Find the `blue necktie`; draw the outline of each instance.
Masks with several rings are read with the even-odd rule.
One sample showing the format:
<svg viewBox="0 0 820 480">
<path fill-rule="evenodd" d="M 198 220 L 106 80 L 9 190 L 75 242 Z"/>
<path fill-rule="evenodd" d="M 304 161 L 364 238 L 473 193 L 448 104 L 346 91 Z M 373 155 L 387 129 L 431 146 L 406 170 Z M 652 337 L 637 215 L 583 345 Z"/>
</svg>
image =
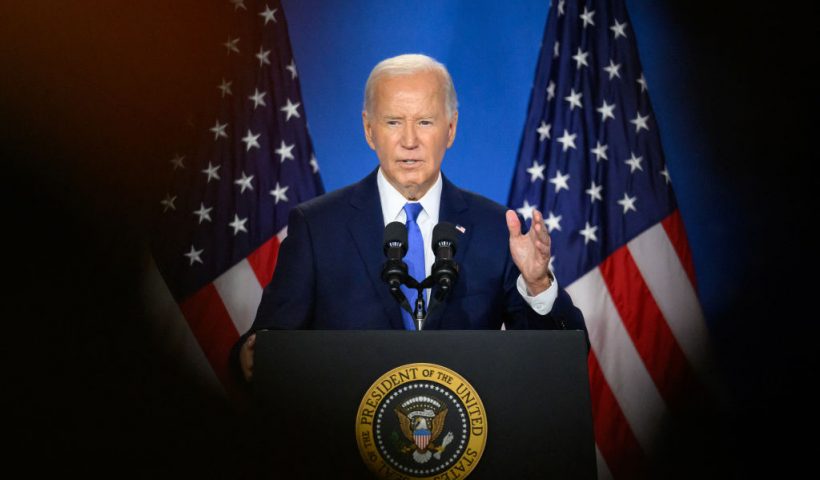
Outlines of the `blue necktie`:
<svg viewBox="0 0 820 480">
<path fill-rule="evenodd" d="M 407 218 L 406 225 L 408 232 L 408 252 L 404 259 L 408 267 L 408 271 L 410 275 L 420 282 L 424 280 L 425 274 L 424 244 L 421 232 L 417 223 L 417 219 L 422 207 L 420 203 L 406 203 L 404 209 Z M 402 285 L 401 287 L 409 302 L 412 310 L 414 309 L 418 293 L 416 289 L 412 289 Z M 402 313 L 405 329 L 410 330 L 416 329 L 413 317 L 402 308 Z"/>
</svg>

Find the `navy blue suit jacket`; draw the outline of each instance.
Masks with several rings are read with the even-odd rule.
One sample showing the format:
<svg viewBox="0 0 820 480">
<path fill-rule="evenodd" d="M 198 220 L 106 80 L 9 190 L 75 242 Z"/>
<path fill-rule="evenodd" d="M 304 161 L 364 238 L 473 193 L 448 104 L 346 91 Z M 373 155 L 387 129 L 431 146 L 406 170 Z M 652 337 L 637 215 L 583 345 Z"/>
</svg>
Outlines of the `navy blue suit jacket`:
<svg viewBox="0 0 820 480">
<path fill-rule="evenodd" d="M 399 306 L 380 275 L 385 259 L 382 248 L 384 224 L 375 171 L 360 182 L 313 199 L 291 210 L 287 237 L 281 246 L 273 280 L 265 290 L 252 328 L 237 342 L 239 347 L 250 333 L 264 329 L 404 329 Z M 443 178 L 439 219 L 462 227 L 455 259 L 460 267 L 460 276 L 453 291 L 439 308 L 430 310 L 424 329 L 499 329 L 503 322 L 508 329 L 585 329 L 583 318 L 566 293 L 561 290 L 551 312 L 543 317 L 530 308 L 517 291 L 516 282 L 519 272 L 511 259 L 504 207 L 481 196 L 462 190 Z"/>
</svg>

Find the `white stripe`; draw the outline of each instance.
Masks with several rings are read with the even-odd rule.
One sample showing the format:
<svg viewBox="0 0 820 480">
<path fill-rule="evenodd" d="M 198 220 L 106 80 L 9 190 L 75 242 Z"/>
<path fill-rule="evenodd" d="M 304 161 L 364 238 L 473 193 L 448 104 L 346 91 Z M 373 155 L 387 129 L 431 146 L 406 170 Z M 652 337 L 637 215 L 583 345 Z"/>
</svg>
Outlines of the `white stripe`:
<svg viewBox="0 0 820 480">
<path fill-rule="evenodd" d="M 253 323 L 262 295 L 263 289 L 250 264 L 247 259 L 243 259 L 217 278 L 213 283 L 223 302 L 227 311 L 240 335 L 248 331 Z"/>
<path fill-rule="evenodd" d="M 287 237 L 287 233 L 288 229 L 287 225 L 277 233 L 276 236 L 280 243 Z"/>
<path fill-rule="evenodd" d="M 612 480 L 613 476 L 610 471 L 607 465 L 605 460 L 596 443 L 596 447 L 595 449 L 596 453 L 597 465 L 597 476 L 598 480 Z"/>
<path fill-rule="evenodd" d="M 210 390 L 224 394 L 224 389 L 192 332 L 179 307 L 158 270 L 153 258 L 149 255 L 145 264 L 142 289 L 143 301 L 146 311 L 146 319 L 151 323 L 155 344 L 160 346 L 170 358 L 177 360 L 173 363 L 181 368 L 181 377 L 194 382 Z"/>
<path fill-rule="evenodd" d="M 703 314 L 696 292 L 675 250 L 662 225 L 657 224 L 629 242 L 627 246 L 641 274 L 669 327 L 692 367 L 702 380 L 706 380 L 711 361 L 709 357 L 708 333 Z"/>
<path fill-rule="evenodd" d="M 646 454 L 652 451 L 656 434 L 666 413 L 666 406 L 626 330 L 608 291 L 600 269 L 596 268 L 577 280 L 566 289 L 575 304 L 583 313 L 589 333 L 591 346 L 597 357 L 604 376 L 636 438 Z"/>
</svg>

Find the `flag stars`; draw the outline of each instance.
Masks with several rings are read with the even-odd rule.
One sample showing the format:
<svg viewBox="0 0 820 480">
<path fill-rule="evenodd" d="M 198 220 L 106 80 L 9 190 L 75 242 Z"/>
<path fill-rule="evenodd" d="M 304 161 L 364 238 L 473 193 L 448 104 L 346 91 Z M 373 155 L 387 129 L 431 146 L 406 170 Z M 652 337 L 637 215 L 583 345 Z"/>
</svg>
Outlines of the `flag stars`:
<svg viewBox="0 0 820 480">
<path fill-rule="evenodd" d="M 590 200 L 592 204 L 597 200 L 602 201 L 601 191 L 602 189 L 602 185 L 596 185 L 595 181 L 592 181 L 589 189 L 585 190 L 586 194 L 590 195 Z"/>
<path fill-rule="evenodd" d="M 641 75 L 636 81 L 641 87 L 641 93 L 645 92 L 648 88 L 646 80 L 643 73 L 641 73 Z"/>
<path fill-rule="evenodd" d="M 609 74 L 609 80 L 611 80 L 615 77 L 621 78 L 620 73 L 621 64 L 615 64 L 613 60 L 610 60 L 609 66 L 603 69 Z"/>
<path fill-rule="evenodd" d="M 549 214 L 548 218 L 545 219 L 545 223 L 547 227 L 549 233 L 551 233 L 555 230 L 561 231 L 560 223 L 562 219 L 562 216 L 555 216 L 552 210 Z"/>
<path fill-rule="evenodd" d="M 186 168 L 185 167 L 183 162 L 185 157 L 181 155 L 177 154 L 170 161 L 170 162 L 173 166 L 173 170 L 182 169 Z"/>
<path fill-rule="evenodd" d="M 246 135 L 246 136 L 242 138 L 242 142 L 246 143 L 246 152 L 250 151 L 251 148 L 260 148 L 260 144 L 258 143 L 258 139 L 262 134 L 255 134 L 255 136 L 249 128 Z"/>
<path fill-rule="evenodd" d="M 210 183 L 212 179 L 220 180 L 222 178 L 218 174 L 218 169 L 222 167 L 219 165 L 213 166 L 210 161 L 207 168 L 201 171 L 202 173 L 206 174 L 208 178 L 206 183 Z"/>
<path fill-rule="evenodd" d="M 665 179 L 667 185 L 668 184 L 671 182 L 671 178 L 667 166 L 664 166 L 664 169 L 659 172 Z"/>
<path fill-rule="evenodd" d="M 543 142 L 546 138 L 547 139 L 551 138 L 551 124 L 547 124 L 542 119 L 540 126 L 536 130 L 539 135 L 539 142 Z"/>
<path fill-rule="evenodd" d="M 271 21 L 275 23 L 278 23 L 275 15 L 278 9 L 271 9 L 267 4 L 264 10 L 257 15 L 264 17 L 264 25 L 267 25 L 268 22 Z"/>
<path fill-rule="evenodd" d="M 311 154 L 311 157 L 309 163 L 311 167 L 314 174 L 318 173 L 319 169 L 319 167 L 315 154 Z"/>
<path fill-rule="evenodd" d="M 616 107 L 615 103 L 611 105 L 607 104 L 606 100 L 603 100 L 602 106 L 596 110 L 601 114 L 601 121 L 604 122 L 609 118 L 616 119 L 613 112 Z"/>
<path fill-rule="evenodd" d="M 300 119 L 300 113 L 299 115 L 297 108 L 301 105 L 300 101 L 293 105 L 289 97 L 287 100 L 287 104 L 280 109 L 280 110 L 286 114 L 286 121 L 290 120 L 294 116 Z"/>
<path fill-rule="evenodd" d="M 170 194 L 166 194 L 166 197 L 160 202 L 163 207 L 163 213 L 166 213 L 169 209 L 175 211 L 176 209 L 174 202 L 176 201 L 177 197 L 178 196 L 175 196 L 171 197 Z"/>
<path fill-rule="evenodd" d="M 227 138 L 227 134 L 225 130 L 228 124 L 221 124 L 217 118 L 215 125 L 209 130 L 214 133 L 214 141 L 218 140 L 220 137 Z"/>
<path fill-rule="evenodd" d="M 271 190 L 270 193 L 275 199 L 275 204 L 278 204 L 280 201 L 287 202 L 288 200 L 286 193 L 290 186 L 281 187 L 279 183 L 280 182 L 276 182 L 274 190 Z"/>
<path fill-rule="evenodd" d="M 239 53 L 238 44 L 238 43 L 240 39 L 238 37 L 233 39 L 229 38 L 225 43 L 221 44 L 226 47 L 227 51 L 228 56 L 229 55 L 233 52 L 235 53 Z"/>
<path fill-rule="evenodd" d="M 246 189 L 253 190 L 252 182 L 254 175 L 247 176 L 243 170 L 241 178 L 234 181 L 235 184 L 241 186 L 240 194 L 244 193 Z"/>
<path fill-rule="evenodd" d="M 248 97 L 254 104 L 254 110 L 261 105 L 263 106 L 267 106 L 264 97 L 268 92 L 260 92 L 255 88 L 254 94 Z"/>
<path fill-rule="evenodd" d="M 562 188 L 563 189 L 569 190 L 568 182 L 570 174 L 562 175 L 560 170 L 557 170 L 555 177 L 551 178 L 549 182 L 555 185 L 556 194 L 560 192 Z"/>
<path fill-rule="evenodd" d="M 557 141 L 563 145 L 562 151 L 565 152 L 570 148 L 576 149 L 575 140 L 578 134 L 569 134 L 568 130 L 565 129 L 563 134 Z"/>
<path fill-rule="evenodd" d="M 575 107 L 582 108 L 581 98 L 584 94 L 580 92 L 576 93 L 574 89 L 571 89 L 571 94 L 564 99 L 570 103 L 570 110 L 573 110 Z"/>
<path fill-rule="evenodd" d="M 554 45 L 553 52 L 553 58 L 558 58 L 560 49 L 560 42 L 556 41 Z"/>
<path fill-rule="evenodd" d="M 221 92 L 221 98 L 224 98 L 226 94 L 227 95 L 232 95 L 232 91 L 231 88 L 232 82 L 226 81 L 223 77 L 222 83 L 217 87 Z"/>
<path fill-rule="evenodd" d="M 637 197 L 629 197 L 627 193 L 624 193 L 624 198 L 616 202 L 623 207 L 623 214 L 625 215 L 628 211 L 632 210 L 633 211 L 637 211 L 635 205 Z"/>
<path fill-rule="evenodd" d="M 642 157 L 638 157 L 637 158 L 633 151 L 630 158 L 625 161 L 626 164 L 630 166 L 630 173 L 634 173 L 635 170 L 639 170 L 644 171 L 641 164 L 642 160 Z"/>
<path fill-rule="evenodd" d="M 556 86 L 554 81 L 550 81 L 546 90 L 548 95 L 547 99 L 548 101 L 552 100 L 555 96 L 555 90 Z"/>
<path fill-rule="evenodd" d="M 295 158 L 292 151 L 295 146 L 295 144 L 288 145 L 282 140 L 279 148 L 274 151 L 280 156 L 280 163 L 284 163 L 284 161 L 288 159 L 295 160 Z"/>
<path fill-rule="evenodd" d="M 583 22 L 583 28 L 585 28 L 589 25 L 595 26 L 594 25 L 593 17 L 595 13 L 594 9 L 593 11 L 589 11 L 587 7 L 584 7 L 584 11 L 580 16 L 580 17 Z"/>
<path fill-rule="evenodd" d="M 206 208 L 202 202 L 201 202 L 199 210 L 194 211 L 193 214 L 198 216 L 198 223 L 200 224 L 206 220 L 210 222 L 212 221 L 211 216 L 210 218 L 210 213 L 213 209 L 213 207 Z"/>
<path fill-rule="evenodd" d="M 572 57 L 576 62 L 576 68 L 580 69 L 583 66 L 588 66 L 587 58 L 590 52 L 583 52 L 579 46 L 577 53 Z"/>
<path fill-rule="evenodd" d="M 515 210 L 520 214 L 521 214 L 525 221 L 533 219 L 533 211 L 535 210 L 535 206 L 529 204 L 525 198 L 523 206 Z"/>
<path fill-rule="evenodd" d="M 641 128 L 642 129 L 650 130 L 649 129 L 647 122 L 649 118 L 649 115 L 641 116 L 639 112 L 636 112 L 636 118 L 628 122 L 636 125 L 636 134 L 640 132 Z"/>
<path fill-rule="evenodd" d="M 596 159 L 596 163 L 601 161 L 601 159 L 608 160 L 607 153 L 608 146 L 600 144 L 600 142 L 596 140 L 596 147 L 590 150 L 595 155 Z"/>
<path fill-rule="evenodd" d="M 248 220 L 248 217 L 240 219 L 237 214 L 235 214 L 233 222 L 228 225 L 234 229 L 234 237 L 241 231 L 247 233 L 248 231 L 246 227 L 245 228 L 245 224 Z"/>
<path fill-rule="evenodd" d="M 565 0 L 560 0 L 558 3 L 557 7 L 558 15 L 561 16 L 565 14 L 564 8 L 565 2 Z"/>
<path fill-rule="evenodd" d="M 189 252 L 183 255 L 189 259 L 189 266 L 193 266 L 194 263 L 203 263 L 202 258 L 201 260 L 201 255 L 204 251 L 204 249 L 196 250 L 192 244 Z"/>
<path fill-rule="evenodd" d="M 627 24 L 625 21 L 623 24 L 619 23 L 617 19 L 615 19 L 615 23 L 609 28 L 614 32 L 614 39 L 621 37 L 627 38 L 625 31 Z"/>
<path fill-rule="evenodd" d="M 540 164 L 534 159 L 532 166 L 526 170 L 531 176 L 531 182 L 535 182 L 538 179 L 545 180 L 544 172 L 545 168 L 545 164 Z"/>
<path fill-rule="evenodd" d="M 235 11 L 241 8 L 245 10 L 247 10 L 246 6 L 244 4 L 244 0 L 230 0 L 230 1 L 234 6 Z"/>
<path fill-rule="evenodd" d="M 598 227 L 596 226 L 591 226 L 589 222 L 585 222 L 585 228 L 579 232 L 584 238 L 585 245 L 592 241 L 597 242 L 596 232 Z"/>
<path fill-rule="evenodd" d="M 256 57 L 259 61 L 260 67 L 266 64 L 269 65 L 271 64 L 269 58 L 271 51 L 269 50 L 264 50 L 262 45 L 260 47 L 259 52 L 255 54 Z"/>
<path fill-rule="evenodd" d="M 290 64 L 285 67 L 291 74 L 291 78 L 294 79 L 298 77 L 297 71 L 294 60 L 292 59 L 290 63 Z"/>
</svg>

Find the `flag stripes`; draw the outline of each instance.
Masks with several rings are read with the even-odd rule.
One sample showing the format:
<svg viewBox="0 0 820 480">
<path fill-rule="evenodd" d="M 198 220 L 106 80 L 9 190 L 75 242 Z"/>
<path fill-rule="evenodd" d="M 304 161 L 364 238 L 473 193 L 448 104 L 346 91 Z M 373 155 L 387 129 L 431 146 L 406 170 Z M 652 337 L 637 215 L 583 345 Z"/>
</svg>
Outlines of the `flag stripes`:
<svg viewBox="0 0 820 480">
<path fill-rule="evenodd" d="M 208 284 L 191 296 L 180 303 L 180 308 L 190 328 L 208 361 L 223 386 L 232 384 L 231 375 L 229 367 L 229 353 L 233 345 L 239 337 L 235 326 L 216 289 L 212 284 Z"/>
<path fill-rule="evenodd" d="M 603 375 L 600 364 L 594 352 L 590 352 L 588 363 L 590 381 L 591 399 L 591 404 L 598 462 L 599 479 L 608 478 L 640 478 L 645 460 L 643 451 L 631 429 L 621 409 L 615 396 Z"/>
<path fill-rule="evenodd" d="M 620 408 L 638 442 L 645 451 L 651 450 L 658 427 L 666 412 L 666 406 L 630 337 L 608 291 L 600 269 L 596 268 L 568 287 L 567 291 L 577 306 L 583 311 L 589 333 L 591 347 L 597 358 L 604 378 L 615 397 Z M 612 422 L 611 418 L 599 416 L 597 422 Z M 602 437 L 595 437 L 600 442 Z"/>
<path fill-rule="evenodd" d="M 663 316 L 690 364 L 699 375 L 708 375 L 707 370 L 711 364 L 708 346 L 708 333 L 702 311 L 695 288 L 682 264 L 670 239 L 661 225 L 656 225 L 628 243 L 629 249 L 635 259 L 636 264 Z"/>
<path fill-rule="evenodd" d="M 639 355 L 662 396 L 667 403 L 673 403 L 680 392 L 681 380 L 691 376 L 689 366 L 684 355 L 665 321 L 628 248 L 624 246 L 612 254 L 600 267 L 610 295 Z"/>
</svg>

